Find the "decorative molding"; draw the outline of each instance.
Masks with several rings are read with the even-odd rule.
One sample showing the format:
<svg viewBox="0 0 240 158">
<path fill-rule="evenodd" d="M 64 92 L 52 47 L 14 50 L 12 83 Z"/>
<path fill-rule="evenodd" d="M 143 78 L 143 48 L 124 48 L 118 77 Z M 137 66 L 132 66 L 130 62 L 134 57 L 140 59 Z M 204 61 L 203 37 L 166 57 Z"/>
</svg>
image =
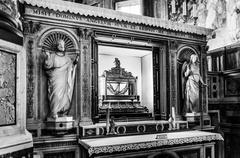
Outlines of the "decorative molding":
<svg viewBox="0 0 240 158">
<path fill-rule="evenodd" d="M 46 18 L 55 23 L 62 22 L 68 25 L 71 24 L 71 25 L 75 25 L 77 27 L 80 25 L 86 25 L 86 24 L 95 26 L 93 27 L 96 28 L 101 28 L 105 29 L 110 28 L 115 30 L 118 29 L 122 29 L 122 31 L 135 31 L 140 32 L 140 33 L 149 35 L 150 34 L 148 33 L 157 35 L 168 36 L 172 38 L 182 38 L 188 40 L 203 42 L 207 41 L 206 40 L 206 36 L 201 34 L 196 34 L 168 29 L 161 27 L 156 27 L 150 26 L 146 24 L 140 23 L 122 22 L 115 19 L 113 19 L 113 20 L 100 17 L 98 17 L 86 16 L 77 14 L 73 14 L 69 12 L 63 12 L 51 10 L 47 8 L 39 8 L 34 6 L 26 5 L 25 12 L 25 16 L 38 18 L 39 21 L 45 21 Z"/>
<path fill-rule="evenodd" d="M 128 14 L 122 12 L 118 12 L 113 10 L 101 8 L 99 7 L 95 7 L 64 1 L 41 0 L 35 1 L 37 0 L 22 0 L 22 3 L 26 3 L 33 6 L 41 7 L 45 9 L 48 8 L 55 11 L 65 12 L 69 12 L 75 14 L 94 17 L 101 17 L 105 19 L 112 20 L 116 20 L 120 22 L 126 22 L 138 24 L 143 24 L 149 26 L 158 27 L 175 31 L 179 31 L 181 32 L 197 34 L 201 35 L 205 35 L 209 34 L 212 30 L 201 27 L 197 27 L 195 26 L 177 23 L 165 20 L 159 19 L 143 16 L 138 15 Z M 70 17 L 73 18 L 73 16 Z"/>
</svg>

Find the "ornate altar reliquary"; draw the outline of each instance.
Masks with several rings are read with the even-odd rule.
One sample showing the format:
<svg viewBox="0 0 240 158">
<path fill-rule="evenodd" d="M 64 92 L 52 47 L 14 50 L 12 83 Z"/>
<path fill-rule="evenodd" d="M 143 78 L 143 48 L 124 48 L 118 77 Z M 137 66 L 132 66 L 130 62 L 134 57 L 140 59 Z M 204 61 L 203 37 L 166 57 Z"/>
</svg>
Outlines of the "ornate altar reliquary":
<svg viewBox="0 0 240 158">
<path fill-rule="evenodd" d="M 115 117 L 115 118 L 132 117 L 138 117 L 145 116 L 149 115 L 147 107 L 141 105 L 140 98 L 138 94 L 137 93 L 137 83 L 138 77 L 134 77 L 131 72 L 127 72 L 124 68 L 120 67 L 120 62 L 118 58 L 115 58 L 115 67 L 114 67 L 109 70 L 105 70 L 102 76 L 103 79 L 101 84 L 104 84 L 104 93 L 101 97 L 100 95 L 99 106 L 99 110 L 100 114 L 104 114 L 105 113 L 107 108 L 111 108 L 111 115 Z"/>
</svg>

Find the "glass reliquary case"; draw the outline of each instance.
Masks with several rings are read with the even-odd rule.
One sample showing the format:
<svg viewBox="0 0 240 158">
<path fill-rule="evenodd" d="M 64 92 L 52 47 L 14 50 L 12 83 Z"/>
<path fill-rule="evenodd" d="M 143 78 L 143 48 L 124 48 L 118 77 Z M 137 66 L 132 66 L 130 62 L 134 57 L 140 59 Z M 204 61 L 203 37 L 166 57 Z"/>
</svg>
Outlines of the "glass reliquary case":
<svg viewBox="0 0 240 158">
<path fill-rule="evenodd" d="M 115 67 L 114 67 L 109 70 L 105 70 L 100 80 L 100 86 L 102 93 L 99 98 L 99 109 L 100 117 L 104 118 L 106 114 L 106 109 L 109 108 L 111 112 L 111 116 L 115 117 L 113 118 L 126 119 L 140 117 L 149 117 L 150 115 L 148 111 L 147 107 L 141 105 L 140 98 L 137 92 L 137 85 L 138 77 L 134 77 L 131 72 L 127 72 L 124 68 L 120 67 L 120 62 L 118 58 L 115 58 Z"/>
</svg>

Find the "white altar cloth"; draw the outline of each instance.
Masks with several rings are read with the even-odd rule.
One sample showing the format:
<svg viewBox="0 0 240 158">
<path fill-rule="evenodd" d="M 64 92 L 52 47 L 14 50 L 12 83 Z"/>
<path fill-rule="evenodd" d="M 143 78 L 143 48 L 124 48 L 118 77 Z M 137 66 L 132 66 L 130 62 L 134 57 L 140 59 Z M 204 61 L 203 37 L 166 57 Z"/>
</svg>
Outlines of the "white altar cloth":
<svg viewBox="0 0 240 158">
<path fill-rule="evenodd" d="M 176 145 L 194 143 L 199 143 L 207 141 L 223 140 L 223 138 L 220 134 L 216 133 L 207 132 L 201 131 L 196 131 L 186 131 L 180 132 L 162 133 L 155 134 L 137 135 L 132 136 L 110 137 L 101 138 L 87 139 L 79 139 L 79 143 L 87 149 L 90 157 L 93 154 L 110 153 L 123 151 L 124 152 L 132 150 L 137 150 L 154 148 L 169 145 Z M 159 136 L 164 134 L 168 135 L 166 139 L 155 139 Z"/>
</svg>

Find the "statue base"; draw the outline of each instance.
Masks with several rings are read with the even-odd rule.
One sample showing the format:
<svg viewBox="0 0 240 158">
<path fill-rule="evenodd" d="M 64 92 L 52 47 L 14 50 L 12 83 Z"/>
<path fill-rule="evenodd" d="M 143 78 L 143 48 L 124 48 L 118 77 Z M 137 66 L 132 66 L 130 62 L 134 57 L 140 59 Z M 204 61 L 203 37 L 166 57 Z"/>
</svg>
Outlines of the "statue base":
<svg viewBox="0 0 240 158">
<path fill-rule="evenodd" d="M 66 134 L 69 131 L 67 130 L 73 129 L 74 125 L 74 121 L 72 116 L 67 116 L 65 117 L 51 118 L 47 118 L 46 125 L 46 129 L 51 131 L 53 134 L 62 135 Z"/>
<path fill-rule="evenodd" d="M 186 113 L 185 118 L 186 116 L 186 121 L 188 121 L 189 125 L 193 127 L 194 126 L 200 126 L 198 127 L 202 126 L 202 128 L 206 128 L 211 127 L 211 120 L 209 116 L 205 113 L 203 113 L 202 118 L 202 122 L 201 119 L 201 113 Z"/>
<path fill-rule="evenodd" d="M 203 116 L 203 126 L 206 127 L 211 127 L 211 120 L 210 116 L 206 113 L 204 113 Z"/>
<path fill-rule="evenodd" d="M 190 123 L 196 123 L 200 122 L 200 118 L 201 114 L 199 113 L 186 113 L 185 118 L 186 116 L 186 121 L 188 121 Z"/>
</svg>

